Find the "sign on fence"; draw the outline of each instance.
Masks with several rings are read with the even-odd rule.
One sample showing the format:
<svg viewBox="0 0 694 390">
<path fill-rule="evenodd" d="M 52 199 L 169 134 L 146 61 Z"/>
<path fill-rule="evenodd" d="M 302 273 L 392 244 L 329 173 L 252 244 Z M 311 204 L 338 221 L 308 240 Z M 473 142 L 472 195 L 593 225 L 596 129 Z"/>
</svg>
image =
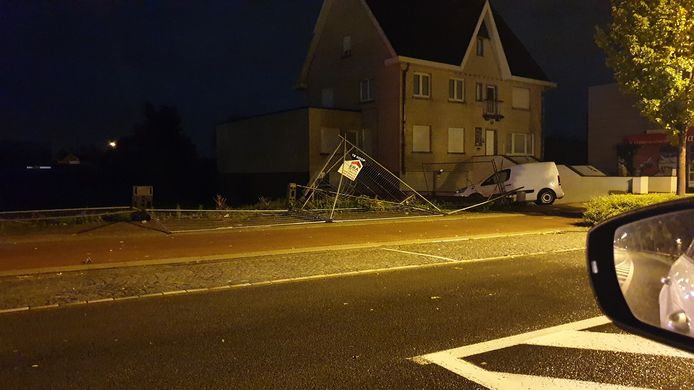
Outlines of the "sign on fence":
<svg viewBox="0 0 694 390">
<path fill-rule="evenodd" d="M 359 173 L 363 167 L 362 161 L 358 160 L 346 160 L 343 164 L 338 171 L 341 174 L 352 181 L 355 181 Z"/>
</svg>

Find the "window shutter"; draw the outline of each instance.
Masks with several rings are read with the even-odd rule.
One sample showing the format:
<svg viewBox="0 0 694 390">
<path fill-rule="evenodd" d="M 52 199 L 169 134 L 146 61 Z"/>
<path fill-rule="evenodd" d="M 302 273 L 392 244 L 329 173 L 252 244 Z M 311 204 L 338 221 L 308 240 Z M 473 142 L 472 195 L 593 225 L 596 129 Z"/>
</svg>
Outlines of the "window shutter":
<svg viewBox="0 0 694 390">
<path fill-rule="evenodd" d="M 430 126 L 415 125 L 413 128 L 413 152 L 431 152 L 430 143 Z"/>
<path fill-rule="evenodd" d="M 464 128 L 448 128 L 448 153 L 465 153 L 465 145 Z"/>
<path fill-rule="evenodd" d="M 512 91 L 512 107 L 520 109 L 530 109 L 530 90 L 526 88 L 514 87 Z"/>
</svg>

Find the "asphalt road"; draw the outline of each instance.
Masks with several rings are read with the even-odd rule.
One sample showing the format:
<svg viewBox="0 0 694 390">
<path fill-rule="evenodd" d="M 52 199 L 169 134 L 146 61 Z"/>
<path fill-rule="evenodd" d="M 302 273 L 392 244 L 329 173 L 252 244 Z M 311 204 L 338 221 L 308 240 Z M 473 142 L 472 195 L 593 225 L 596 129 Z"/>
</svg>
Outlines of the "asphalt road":
<svg viewBox="0 0 694 390">
<path fill-rule="evenodd" d="M 408 359 L 420 355 L 600 315 L 587 285 L 582 251 L 564 253 L 466 264 L 456 264 L 388 272 L 165 297 L 146 298 L 57 309 L 5 314 L 0 319 L 0 388 L 319 388 L 480 388 L 474 383 L 436 365 L 420 365 Z M 515 370 L 527 351 L 520 350 L 496 360 L 499 369 Z M 504 369 L 504 361 L 514 363 Z M 635 369 L 632 361 L 626 369 Z"/>
<path fill-rule="evenodd" d="M 526 388 L 560 388 L 558 380 L 580 381 L 588 387 L 618 385 L 658 388 L 694 388 L 694 359 L 632 338 L 610 325 L 593 326 L 589 332 L 563 328 L 549 335 L 550 339 L 509 343 L 499 339 L 600 316 L 587 281 L 583 250 L 555 251 L 584 241 L 570 234 L 529 236 L 505 239 L 421 243 L 382 249 L 349 250 L 249 259 L 248 267 L 261 281 L 287 277 L 284 270 L 307 276 L 344 256 L 345 263 L 361 263 L 379 268 L 414 263 L 413 267 L 377 272 L 283 282 L 167 296 L 148 297 L 0 314 L 0 389 L 68 388 L 314 388 L 475 389 L 484 387 L 444 364 L 423 364 L 422 356 L 485 342 L 499 345 L 465 358 L 473 367 L 484 368 L 487 377 L 511 374 L 511 380 L 531 379 Z M 234 261 L 217 263 L 208 271 L 194 271 L 196 264 L 169 267 L 133 267 L 108 275 L 91 271 L 70 276 L 89 286 L 99 279 L 118 280 L 138 275 L 139 280 L 146 280 L 144 273 L 169 274 L 174 282 L 191 281 L 206 274 L 226 276 L 222 268 L 240 269 Z M 28 279 L 37 289 L 49 289 L 43 278 Z M 422 262 L 424 255 L 438 263 Z M 496 388 L 509 388 L 508 380 Z M 540 386 L 544 379 L 556 382 Z"/>
</svg>

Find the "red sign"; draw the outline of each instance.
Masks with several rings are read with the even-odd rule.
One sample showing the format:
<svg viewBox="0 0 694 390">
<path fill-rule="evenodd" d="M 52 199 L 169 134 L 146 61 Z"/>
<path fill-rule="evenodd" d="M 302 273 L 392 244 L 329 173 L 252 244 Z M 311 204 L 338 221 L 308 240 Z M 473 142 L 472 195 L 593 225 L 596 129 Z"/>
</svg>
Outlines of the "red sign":
<svg viewBox="0 0 694 390">
<path fill-rule="evenodd" d="M 641 134 L 630 136 L 625 136 L 623 142 L 627 144 L 641 145 L 658 144 L 664 144 L 669 142 L 667 134 L 661 133 L 657 133 L 653 134 Z M 694 142 L 694 128 L 690 128 L 687 133 L 687 138 L 686 142 L 690 143 Z"/>
</svg>

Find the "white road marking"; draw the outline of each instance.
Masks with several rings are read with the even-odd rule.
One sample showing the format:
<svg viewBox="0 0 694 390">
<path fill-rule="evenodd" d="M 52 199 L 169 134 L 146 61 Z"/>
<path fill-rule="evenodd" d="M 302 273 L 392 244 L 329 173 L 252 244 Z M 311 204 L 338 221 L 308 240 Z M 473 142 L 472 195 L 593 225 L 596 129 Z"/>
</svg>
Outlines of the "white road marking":
<svg viewBox="0 0 694 390">
<path fill-rule="evenodd" d="M 577 251 L 586 249 L 583 247 L 579 247 L 577 248 L 572 248 L 550 251 L 514 254 L 495 256 L 485 258 L 469 259 L 456 259 L 423 253 L 400 250 L 389 248 L 380 248 L 381 250 L 419 256 L 444 260 L 453 263 L 473 263 L 490 261 L 523 257 L 544 255 Z"/>
<path fill-rule="evenodd" d="M 554 347 L 559 347 L 628 353 L 667 356 L 694 359 L 694 354 L 672 348 L 656 342 L 631 334 L 615 334 L 596 332 L 590 332 L 572 331 L 568 330 L 526 341 L 525 344 Z"/>
<path fill-rule="evenodd" d="M 623 261 L 615 265 L 615 269 L 620 287 L 622 288 L 622 291 L 626 291 L 628 289 L 633 273 L 633 263 L 630 261 Z"/>
<path fill-rule="evenodd" d="M 36 310 L 45 309 L 56 308 L 60 305 L 56 304 L 50 304 L 48 305 L 33 306 L 29 308 L 32 310 Z"/>
<path fill-rule="evenodd" d="M 112 297 L 107 297 L 109 298 L 104 298 L 92 300 L 89 300 L 86 302 L 91 303 L 96 303 L 109 302 L 114 300 L 114 298 Z"/>
<path fill-rule="evenodd" d="M 439 259 L 451 262 L 456 262 L 460 260 L 434 255 L 433 255 L 425 253 L 414 252 L 401 250 L 388 248 L 381 248 L 382 250 L 387 251 L 420 256 L 432 258 Z"/>
<path fill-rule="evenodd" d="M 531 389 L 535 390 L 552 389 L 634 389 L 637 388 L 616 385 L 567 379 L 489 371 L 463 359 L 467 357 L 522 344 L 622 352 L 662 356 L 669 356 L 694 359 L 694 355 L 682 352 L 673 348 L 657 344 L 633 335 L 603 333 L 584 331 L 586 329 L 611 323 L 607 317 L 602 316 L 593 318 L 484 342 L 411 358 L 417 363 L 430 362 L 438 365 L 490 389 Z"/>
<path fill-rule="evenodd" d="M 600 316 L 589 319 L 547 328 L 479 343 L 436 353 L 422 356 L 425 358 L 434 357 L 437 355 L 448 356 L 458 359 L 491 351 L 504 348 L 515 345 L 524 343 L 529 340 L 543 336 L 567 330 L 579 330 L 604 325 L 612 322 L 605 316 Z"/>
<path fill-rule="evenodd" d="M 435 363 L 457 374 L 488 388 L 492 390 L 524 389 L 531 390 L 555 390 L 559 389 L 568 390 L 644 390 L 644 388 L 631 387 L 576 380 L 526 375 L 506 373 L 500 373 L 488 371 L 470 363 L 461 360 L 457 362 L 444 361 Z"/>
<path fill-rule="evenodd" d="M 0 310 L 0 313 L 10 313 L 15 312 L 26 311 L 30 310 L 30 307 L 28 306 L 22 306 L 24 307 L 20 307 L 7 309 Z"/>
<path fill-rule="evenodd" d="M 164 295 L 173 295 L 184 294 L 188 291 L 184 290 L 176 290 L 172 291 L 168 291 L 161 293 Z"/>
</svg>

